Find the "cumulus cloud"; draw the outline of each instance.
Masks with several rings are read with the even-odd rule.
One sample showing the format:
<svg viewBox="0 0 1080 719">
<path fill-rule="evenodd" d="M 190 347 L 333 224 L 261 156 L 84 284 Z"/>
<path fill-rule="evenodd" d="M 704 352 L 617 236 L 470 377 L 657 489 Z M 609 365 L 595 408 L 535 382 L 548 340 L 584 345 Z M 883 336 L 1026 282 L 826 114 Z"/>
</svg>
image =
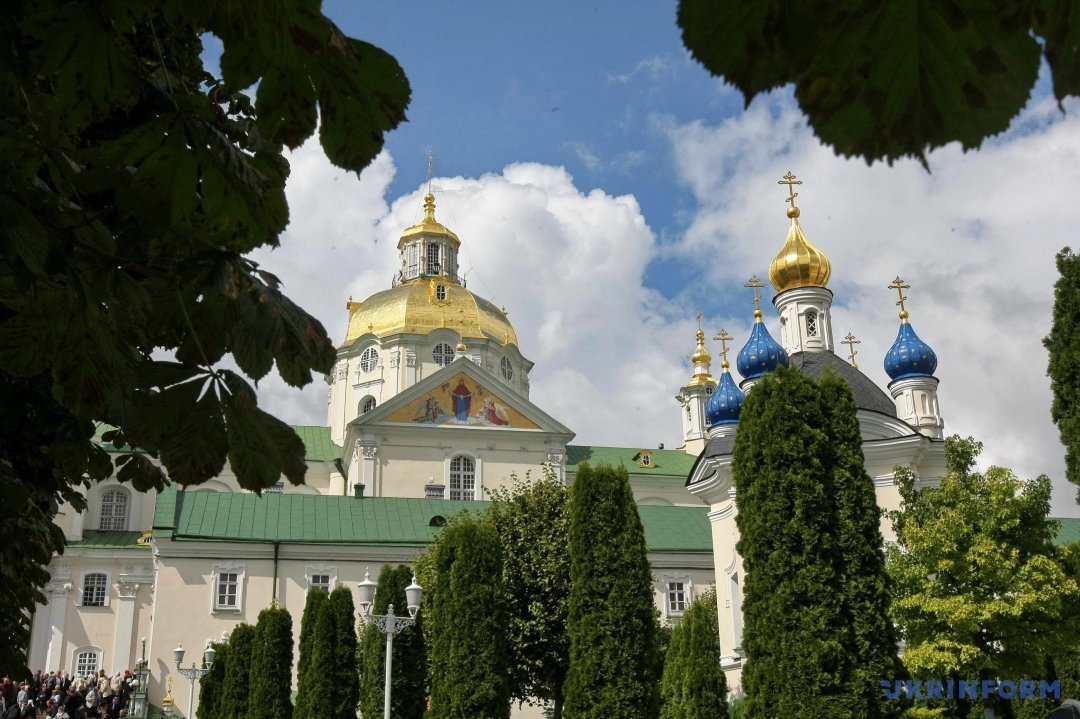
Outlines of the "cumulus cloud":
<svg viewBox="0 0 1080 719">
<path fill-rule="evenodd" d="M 1049 415 L 1051 397 L 1046 372 L 1047 356 L 1040 340 L 1050 331 L 1056 251 L 1076 241 L 1080 206 L 1071 195 L 1080 184 L 1080 103 L 1063 116 L 1048 97 L 1033 103 L 1009 133 L 988 143 L 981 151 L 964 154 L 956 147 L 944 148 L 930 156 L 931 175 L 912 161 L 890 167 L 839 158 L 815 139 L 788 93 L 776 93 L 756 102 L 749 111 L 715 126 L 699 122 L 667 127 L 680 177 L 699 204 L 674 251 L 690 259 L 708 251 L 719 258 L 708 268 L 708 280 L 716 286 L 738 287 L 753 272 L 763 277 L 786 232 L 785 188 L 775 183 L 790 168 L 806 183 L 800 187 L 801 223 L 810 240 L 829 254 L 833 264 L 834 324 L 837 342 L 850 330 L 862 341 L 858 360 L 863 371 L 884 387 L 883 357 L 897 331 L 896 292 L 886 288 L 896 274 L 907 280 L 912 325 L 939 355 L 940 401 L 948 432 L 974 436 L 985 443 L 984 462 L 1013 467 L 1022 477 L 1046 473 L 1055 480 L 1055 513 L 1079 516 L 1074 487 L 1063 479 L 1063 449 Z"/>
</svg>

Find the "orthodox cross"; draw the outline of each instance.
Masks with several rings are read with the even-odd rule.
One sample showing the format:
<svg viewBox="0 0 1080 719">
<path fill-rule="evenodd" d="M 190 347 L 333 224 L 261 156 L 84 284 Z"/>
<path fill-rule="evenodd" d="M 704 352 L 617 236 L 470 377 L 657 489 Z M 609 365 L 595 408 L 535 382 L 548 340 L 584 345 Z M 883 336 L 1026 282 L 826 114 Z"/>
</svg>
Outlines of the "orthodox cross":
<svg viewBox="0 0 1080 719">
<path fill-rule="evenodd" d="M 722 346 L 721 357 L 722 355 L 722 365 L 725 369 L 729 367 L 729 364 L 727 360 L 727 355 L 728 351 L 727 342 L 732 341 L 734 338 L 726 332 L 726 330 L 722 328 L 713 339 L 721 342 Z"/>
<path fill-rule="evenodd" d="M 759 289 L 766 287 L 755 274 L 743 287 L 753 288 L 754 294 L 755 316 L 757 318 L 760 314 L 760 302 Z"/>
<path fill-rule="evenodd" d="M 862 341 L 857 340 L 853 334 L 849 332 L 843 342 L 849 346 L 850 353 L 849 358 L 852 366 L 858 370 L 858 366 L 854 357 L 858 354 L 854 348 L 854 344 L 860 344 Z"/>
<path fill-rule="evenodd" d="M 790 203 L 792 208 L 795 209 L 795 199 L 798 195 L 798 193 L 794 192 L 794 185 L 799 185 L 803 184 L 802 181 L 797 180 L 795 175 L 792 174 L 789 170 L 782 180 L 778 181 L 778 184 L 786 184 L 789 188 L 789 197 L 786 201 Z"/>
<path fill-rule="evenodd" d="M 702 309 L 698 307 L 696 315 L 698 330 L 700 332 L 702 331 L 702 327 L 701 322 L 703 314 Z"/>
<path fill-rule="evenodd" d="M 899 299 L 896 304 L 900 307 L 900 318 L 905 320 L 908 316 L 904 302 L 908 299 L 904 294 L 902 290 L 910 288 L 910 285 L 904 283 L 904 282 L 898 275 L 888 287 L 898 291 Z"/>
</svg>

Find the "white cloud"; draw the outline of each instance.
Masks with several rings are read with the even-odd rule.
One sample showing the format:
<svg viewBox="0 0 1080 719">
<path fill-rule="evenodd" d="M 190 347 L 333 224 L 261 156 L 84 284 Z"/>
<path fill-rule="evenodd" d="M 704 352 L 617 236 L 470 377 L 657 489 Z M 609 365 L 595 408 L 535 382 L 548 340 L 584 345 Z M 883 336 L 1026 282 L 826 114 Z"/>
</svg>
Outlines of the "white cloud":
<svg viewBox="0 0 1080 719">
<path fill-rule="evenodd" d="M 956 146 L 943 149 L 930 156 L 931 175 L 909 160 L 890 167 L 839 158 L 815 139 L 788 95 L 776 93 L 753 104 L 749 111 L 714 127 L 700 122 L 668 128 L 679 173 L 700 204 L 677 250 L 689 258 L 708 251 L 719 259 L 709 269 L 708 281 L 723 287 L 739 286 L 752 272 L 763 276 L 786 235 L 785 188 L 775 183 L 789 168 L 805 181 L 800 190 L 801 222 L 810 240 L 829 254 L 833 264 L 834 324 L 838 341 L 850 330 L 861 339 L 859 360 L 862 370 L 884 387 L 883 355 L 897 334 L 896 294 L 885 287 L 897 273 L 912 285 L 908 293 L 913 327 L 938 352 L 941 406 L 948 432 L 974 436 L 985 443 L 984 462 L 1012 467 L 1023 477 L 1047 472 L 1055 481 L 1055 511 L 1080 516 L 1073 486 L 1063 482 L 1063 450 L 1049 415 L 1050 394 L 1042 339 L 1050 330 L 1056 251 L 1076 241 L 1080 207 L 1072 195 L 1080 184 L 1080 105 L 1063 117 L 1046 97 L 1024 113 L 1012 132 L 987 144 L 981 151 L 964 154 Z"/>
<path fill-rule="evenodd" d="M 608 82 L 612 84 L 625 85 L 640 77 L 652 82 L 656 82 L 660 80 L 673 77 L 677 73 L 678 64 L 669 57 L 661 55 L 653 55 L 638 62 L 636 66 L 629 72 L 624 74 L 608 75 Z"/>
</svg>

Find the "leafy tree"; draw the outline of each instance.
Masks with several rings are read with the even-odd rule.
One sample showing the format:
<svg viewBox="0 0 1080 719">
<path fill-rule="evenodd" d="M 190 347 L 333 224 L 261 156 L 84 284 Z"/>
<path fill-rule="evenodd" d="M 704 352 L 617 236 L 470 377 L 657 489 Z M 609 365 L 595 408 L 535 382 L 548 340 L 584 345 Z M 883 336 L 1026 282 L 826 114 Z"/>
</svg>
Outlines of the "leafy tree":
<svg viewBox="0 0 1080 719">
<path fill-rule="evenodd" d="M 256 627 L 242 623 L 234 627 L 230 633 L 227 657 L 218 712 L 215 719 L 247 719 L 251 675 L 250 671 L 252 652 Z"/>
<path fill-rule="evenodd" d="M 716 590 L 710 590 L 694 601 L 678 624 L 673 628 L 671 641 L 665 658 L 661 692 L 662 700 L 661 719 L 710 719 L 727 716 L 728 710 L 726 678 L 720 664 L 720 650 Z"/>
<path fill-rule="evenodd" d="M 502 554 L 497 532 L 491 523 L 463 514 L 441 531 L 434 546 L 434 580 L 431 586 L 430 625 L 431 719 L 508 719 L 510 712 L 509 655 L 505 633 L 506 619 L 505 594 L 501 586 Z"/>
<path fill-rule="evenodd" d="M 250 694 L 247 706 L 247 719 L 291 719 L 292 712 L 291 691 L 291 677 L 293 662 L 293 637 L 291 616 L 287 610 L 278 606 L 275 600 L 275 605 L 260 612 L 253 637 L 250 664 Z M 323 696 L 322 700 L 327 708 L 325 714 L 334 717 L 350 717 L 356 714 L 334 714 L 330 708 L 334 703 L 334 698 Z M 323 613 L 330 613 L 324 609 Z"/>
<path fill-rule="evenodd" d="M 898 544 L 889 548 L 889 569 L 895 584 L 894 616 L 906 642 L 905 663 L 914 676 L 991 679 L 997 677 L 1039 677 L 1044 674 L 1046 657 L 1067 646 L 1080 634 L 1075 611 L 1080 602 L 1080 587 L 1051 543 L 1056 523 L 1046 521 L 1050 497 L 1050 482 L 1044 475 L 1025 483 L 1006 468 L 992 467 L 982 474 L 973 470 L 982 445 L 974 440 L 951 437 L 945 442 L 948 473 L 937 487 L 921 487 L 910 469 L 897 467 L 896 478 L 902 501 L 900 510 L 891 513 Z"/>
<path fill-rule="evenodd" d="M 759 94 L 793 82 L 796 98 L 818 137 L 843 156 L 858 156 L 870 161 L 913 156 L 925 163 L 925 152 L 958 140 L 965 149 L 978 148 L 984 139 L 1004 131 L 1029 99 L 1043 56 L 1048 63 L 1057 100 L 1080 94 L 1080 15 L 1069 0 L 985 4 L 971 0 L 879 3 L 781 2 L 742 3 L 735 0 L 680 0 L 678 18 L 685 46 L 710 72 L 738 88 L 748 104 Z"/>
<path fill-rule="evenodd" d="M 886 616 L 888 597 L 872 482 L 865 473 L 853 397 L 845 384 L 829 376 L 820 383 L 796 370 L 780 370 L 756 385 L 743 407 L 733 455 L 733 471 L 739 509 L 736 520 L 740 535 L 737 546 L 746 574 L 743 599 L 745 665 L 742 677 L 746 697 L 745 716 L 883 717 L 896 711 L 895 703 L 887 703 L 877 682 L 896 673 L 895 636 Z"/>
<path fill-rule="evenodd" d="M 503 581 L 508 611 L 507 629 L 511 660 L 512 696 L 519 701 L 536 698 L 552 703 L 554 719 L 562 717 L 563 687 L 569 667 L 569 642 L 567 627 L 570 588 L 569 529 L 569 491 L 548 468 L 541 479 L 534 480 L 527 474 L 523 481 L 514 476 L 510 487 L 493 490 L 488 515 L 498 532 L 503 552 Z"/>
<path fill-rule="evenodd" d="M 199 701 L 196 710 L 196 719 L 219 719 L 220 713 L 226 668 L 228 661 L 228 643 L 213 643 L 213 647 L 216 653 L 214 662 L 209 671 L 199 681 Z"/>
<path fill-rule="evenodd" d="M 245 4 L 205 0 L 82 2 L 41 0 L 3 3 L 0 19 L 0 270 L 0 496 L 19 511 L 0 527 L 0 577 L 7 589 L 0 604 L 0 668 L 22 668 L 30 620 L 52 553 L 63 551 L 63 536 L 51 523 L 61 503 L 84 509 L 78 487 L 112 474 L 114 462 L 94 438 L 99 425 L 108 424 L 101 439 L 116 452 L 117 478 L 141 490 L 164 487 L 166 480 L 195 485 L 221 472 L 227 460 L 243 488 L 260 490 L 284 477 L 301 484 L 305 469 L 303 442 L 288 426 L 259 409 L 250 381 L 262 379 L 274 366 L 287 384 L 300 387 L 331 368 L 335 351 L 321 324 L 283 296 L 278 279 L 244 256 L 260 246 L 275 246 L 289 216 L 283 189 L 290 169 L 282 150 L 297 147 L 318 129 L 322 145 L 333 164 L 358 172 L 380 151 L 383 134 L 403 120 L 410 87 L 394 58 L 367 43 L 347 37 L 308 0 L 270 0 L 255 13 Z M 209 75 L 200 60 L 201 38 L 209 32 L 222 42 L 221 78 Z M 220 367 L 227 354 L 243 374 Z M 254 100 L 242 91 L 257 86 Z"/>
<path fill-rule="evenodd" d="M 393 640 L 392 667 L 391 716 L 395 719 L 421 719 L 426 709 L 427 687 L 427 661 L 422 622 L 423 614 L 418 612 L 415 625 L 402 630 Z M 361 712 L 363 716 L 382 716 L 384 702 L 384 673 L 386 653 L 386 637 L 372 622 L 364 627 L 362 636 L 363 652 L 361 699 Z M 412 583 L 413 573 L 409 566 L 382 565 L 372 612 L 384 616 L 392 603 L 397 616 L 407 616 L 407 597 L 404 589 Z"/>
<path fill-rule="evenodd" d="M 319 695 L 310 690 L 313 677 L 309 674 L 314 648 L 316 626 L 321 609 L 326 604 L 329 594 L 320 587 L 312 587 L 308 591 L 301 623 L 301 628 L 298 643 L 297 692 L 293 715 L 293 719 L 318 719 Z"/>
<path fill-rule="evenodd" d="M 1055 286 L 1055 298 L 1051 333 L 1043 342 L 1049 353 L 1048 371 L 1053 393 L 1052 416 L 1059 429 L 1061 440 L 1066 448 L 1066 479 L 1078 485 L 1077 498 L 1080 502 L 1080 258 L 1068 247 L 1057 254 L 1056 262 L 1060 276 Z"/>
<path fill-rule="evenodd" d="M 643 528 L 634 502 L 626 469 L 582 464 L 571 489 L 570 556 L 572 578 L 567 625 L 570 642 L 570 663 L 565 692 L 565 714 L 574 719 L 655 719 L 659 712 L 659 681 L 662 661 L 658 651 L 658 624 Z"/>
</svg>

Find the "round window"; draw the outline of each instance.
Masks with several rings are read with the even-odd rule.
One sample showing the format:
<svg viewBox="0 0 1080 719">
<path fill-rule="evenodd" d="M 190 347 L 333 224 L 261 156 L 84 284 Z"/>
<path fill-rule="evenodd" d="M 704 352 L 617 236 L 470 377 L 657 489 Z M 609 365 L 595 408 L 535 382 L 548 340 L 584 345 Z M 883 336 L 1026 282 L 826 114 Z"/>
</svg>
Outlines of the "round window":
<svg viewBox="0 0 1080 719">
<path fill-rule="evenodd" d="M 511 380 L 513 377 L 513 367 L 509 357 L 503 357 L 501 360 L 500 365 L 502 377 L 506 380 Z"/>
<path fill-rule="evenodd" d="M 434 361 L 438 366 L 444 366 L 452 362 L 455 356 L 455 353 L 453 349 L 449 344 L 443 343 L 439 343 L 434 348 L 432 353 Z"/>
<path fill-rule="evenodd" d="M 377 365 L 378 359 L 378 351 L 373 347 L 369 347 L 362 352 L 360 360 L 360 370 L 366 373 L 373 371 Z"/>
</svg>

